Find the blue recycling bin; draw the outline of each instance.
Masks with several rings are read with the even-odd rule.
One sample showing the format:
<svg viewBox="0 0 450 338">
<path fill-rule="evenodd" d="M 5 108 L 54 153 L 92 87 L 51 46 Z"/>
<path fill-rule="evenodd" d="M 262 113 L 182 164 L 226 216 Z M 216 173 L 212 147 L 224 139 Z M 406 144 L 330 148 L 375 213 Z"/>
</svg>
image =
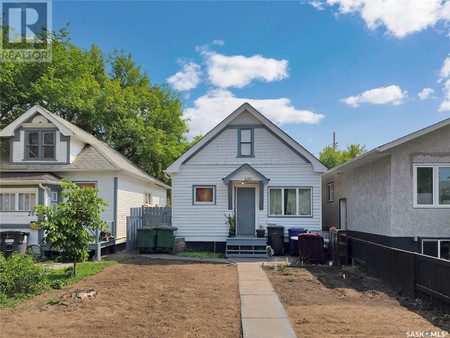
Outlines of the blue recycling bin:
<svg viewBox="0 0 450 338">
<path fill-rule="evenodd" d="M 291 255 L 298 255 L 298 235 L 303 233 L 307 233 L 308 231 L 308 229 L 302 228 L 290 228 L 288 229 L 289 237 L 289 250 Z"/>
</svg>

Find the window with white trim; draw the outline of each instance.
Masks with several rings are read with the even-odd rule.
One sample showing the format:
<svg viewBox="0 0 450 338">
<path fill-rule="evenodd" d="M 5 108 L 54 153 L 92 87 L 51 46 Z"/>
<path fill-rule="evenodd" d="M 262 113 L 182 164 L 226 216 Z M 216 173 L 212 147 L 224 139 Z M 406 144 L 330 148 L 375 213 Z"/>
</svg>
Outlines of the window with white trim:
<svg viewBox="0 0 450 338">
<path fill-rule="evenodd" d="M 422 254 L 423 254 L 443 259 L 448 260 L 450 260 L 450 239 L 423 239 L 422 242 Z"/>
<path fill-rule="evenodd" d="M 152 205 L 152 193 L 148 192 L 144 193 L 144 205 Z"/>
<path fill-rule="evenodd" d="M 334 182 L 331 182 L 327 184 L 327 202 L 334 202 Z"/>
<path fill-rule="evenodd" d="M 450 208 L 450 165 L 445 164 L 445 165 L 440 164 L 438 165 L 414 165 L 414 207 L 445 207 Z"/>
<path fill-rule="evenodd" d="M 195 205 L 210 205 L 215 204 L 215 186 L 194 186 L 193 189 L 193 201 Z"/>
<path fill-rule="evenodd" d="M 36 193 L 21 192 L 19 193 L 0 193 L 0 211 L 33 211 L 36 204 Z"/>
<path fill-rule="evenodd" d="M 312 188 L 307 188 L 288 187 L 284 188 L 269 188 L 269 216 L 312 216 Z"/>
</svg>

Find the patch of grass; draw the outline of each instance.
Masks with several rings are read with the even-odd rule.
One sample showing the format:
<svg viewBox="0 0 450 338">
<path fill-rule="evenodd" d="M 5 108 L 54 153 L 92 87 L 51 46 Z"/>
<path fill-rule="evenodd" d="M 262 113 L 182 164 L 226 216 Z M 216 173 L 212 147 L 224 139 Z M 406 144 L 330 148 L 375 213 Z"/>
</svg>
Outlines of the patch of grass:
<svg viewBox="0 0 450 338">
<path fill-rule="evenodd" d="M 67 285 L 76 283 L 85 277 L 96 274 L 100 272 L 106 267 L 116 263 L 115 261 L 101 261 L 97 262 L 85 262 L 77 264 L 77 276 L 73 276 L 73 268 L 72 266 L 60 269 L 53 270 L 49 271 L 48 279 L 51 287 L 55 289 L 60 289 Z"/>
<path fill-rule="evenodd" d="M 2 286 L 0 294 L 0 308 L 11 307 L 16 305 L 27 299 L 29 299 L 46 291 L 53 289 L 61 289 L 70 284 L 76 283 L 85 277 L 99 273 L 106 267 L 116 263 L 115 261 L 85 262 L 77 264 L 77 276 L 73 276 L 73 266 L 60 269 L 53 270 L 47 267 L 48 263 L 36 264 L 27 260 L 30 255 L 18 255 L 13 260 L 9 261 L 3 258 L 1 266 Z M 21 289 L 25 288 L 26 292 Z"/>
<path fill-rule="evenodd" d="M 61 301 L 59 299 L 55 298 L 52 298 L 48 300 L 47 303 L 47 304 L 52 305 L 56 305 L 60 303 Z"/>
<path fill-rule="evenodd" d="M 180 252 L 175 254 L 177 255 L 175 256 L 186 257 L 191 257 L 210 258 L 225 258 L 225 255 L 221 253 L 202 252 Z"/>
<path fill-rule="evenodd" d="M 347 273 L 353 273 L 358 272 L 358 268 L 357 266 L 347 265 L 348 266 L 343 266 L 341 267 L 341 271 Z"/>
<path fill-rule="evenodd" d="M 296 280 L 296 276 L 292 275 L 291 275 L 288 280 L 290 282 L 294 282 Z"/>
</svg>

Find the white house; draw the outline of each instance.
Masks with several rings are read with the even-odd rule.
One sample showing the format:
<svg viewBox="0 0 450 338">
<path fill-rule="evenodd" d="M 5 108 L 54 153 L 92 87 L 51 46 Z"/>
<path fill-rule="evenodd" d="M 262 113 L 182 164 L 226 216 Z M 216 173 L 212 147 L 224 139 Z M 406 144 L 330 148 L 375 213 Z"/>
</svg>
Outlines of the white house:
<svg viewBox="0 0 450 338">
<path fill-rule="evenodd" d="M 106 246 L 118 245 L 126 243 L 126 219 L 131 207 L 138 207 L 144 204 L 155 206 L 165 206 L 167 191 L 171 187 L 149 175 L 105 143 L 60 117 L 37 105 L 23 114 L 0 132 L 1 142 L 10 141 L 9 153 L 3 153 L 0 162 L 0 231 L 18 230 L 30 232 L 29 244 L 41 244 L 42 235 L 40 231 L 28 229 L 30 222 L 38 220 L 33 208 L 36 204 L 47 205 L 57 204 L 61 197 L 61 178 L 65 178 L 81 186 L 96 187 L 99 191 L 99 196 L 103 198 L 108 205 L 102 216 L 116 240 L 102 244 Z"/>
<path fill-rule="evenodd" d="M 323 230 L 333 227 L 344 229 L 353 237 L 400 249 L 422 253 L 436 257 L 450 259 L 450 118 L 378 147 L 368 152 L 332 169 L 323 175 Z"/>
<path fill-rule="evenodd" d="M 286 232 L 288 227 L 304 227 L 311 230 L 321 230 L 321 174 L 327 170 L 314 156 L 249 104 L 245 103 L 215 127 L 191 148 L 165 170 L 172 178 L 172 224 L 178 228 L 177 236 L 184 237 L 188 247 L 200 250 L 225 251 L 228 235 L 225 215 L 236 214 L 237 223 L 236 230 L 237 239 L 243 239 L 242 245 L 254 243 L 255 229 L 261 225 L 265 227 L 272 224 L 285 226 Z"/>
</svg>

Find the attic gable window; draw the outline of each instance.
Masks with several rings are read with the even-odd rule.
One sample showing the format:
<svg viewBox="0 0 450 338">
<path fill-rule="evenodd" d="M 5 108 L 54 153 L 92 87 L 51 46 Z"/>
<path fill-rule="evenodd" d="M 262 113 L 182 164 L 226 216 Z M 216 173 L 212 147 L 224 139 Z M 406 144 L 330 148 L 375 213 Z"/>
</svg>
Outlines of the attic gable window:
<svg viewBox="0 0 450 338">
<path fill-rule="evenodd" d="M 51 160 L 55 159 L 55 144 L 56 138 L 55 131 L 49 131 L 38 130 L 34 131 L 27 131 L 26 144 L 26 151 L 25 149 L 26 160 Z"/>
<path fill-rule="evenodd" d="M 239 129 L 238 130 L 238 157 L 253 157 L 254 155 L 254 129 L 252 128 L 241 128 Z"/>
</svg>

